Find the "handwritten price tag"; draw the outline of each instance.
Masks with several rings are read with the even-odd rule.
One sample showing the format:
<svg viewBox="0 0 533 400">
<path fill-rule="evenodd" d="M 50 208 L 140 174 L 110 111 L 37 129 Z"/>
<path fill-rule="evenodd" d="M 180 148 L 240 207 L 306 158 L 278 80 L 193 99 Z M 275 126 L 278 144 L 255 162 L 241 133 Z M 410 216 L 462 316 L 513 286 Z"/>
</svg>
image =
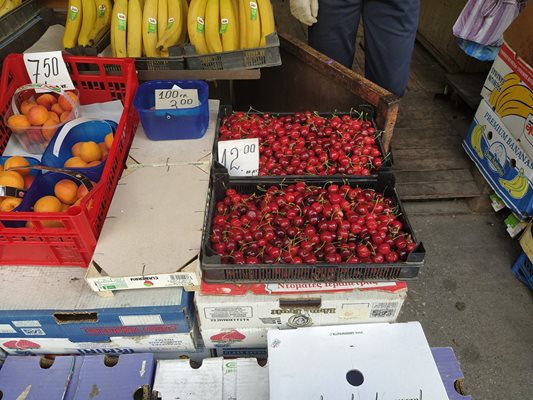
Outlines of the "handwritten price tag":
<svg viewBox="0 0 533 400">
<path fill-rule="evenodd" d="M 32 83 L 45 84 L 59 86 L 66 90 L 75 89 L 62 56 L 61 51 L 53 51 L 51 52 L 25 53 L 23 57 L 27 71 Z M 36 89 L 36 92 L 47 92 L 47 89 Z"/>
<path fill-rule="evenodd" d="M 191 108 L 199 106 L 198 91 L 197 89 L 159 89 L 155 91 L 155 110 L 166 109 L 178 109 Z"/>
<path fill-rule="evenodd" d="M 257 137 L 252 139 L 247 139 L 223 141 L 218 141 L 218 161 L 227 168 L 229 175 L 234 176 L 257 176 L 259 171 L 259 142 Z"/>
</svg>

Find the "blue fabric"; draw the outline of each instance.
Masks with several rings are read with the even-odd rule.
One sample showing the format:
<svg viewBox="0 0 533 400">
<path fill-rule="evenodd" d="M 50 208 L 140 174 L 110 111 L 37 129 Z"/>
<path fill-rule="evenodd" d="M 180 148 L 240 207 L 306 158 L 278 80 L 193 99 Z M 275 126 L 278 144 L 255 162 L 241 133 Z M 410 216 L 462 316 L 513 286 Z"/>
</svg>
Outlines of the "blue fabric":
<svg viewBox="0 0 533 400">
<path fill-rule="evenodd" d="M 457 43 L 460 48 L 468 55 L 481 61 L 491 61 L 495 60 L 499 51 L 500 47 L 498 46 L 492 46 L 484 45 L 471 41 L 459 38 L 456 38 Z"/>
<path fill-rule="evenodd" d="M 418 22 L 419 12 L 419 0 L 319 0 L 318 22 L 309 28 L 308 33 L 309 43 L 312 47 L 351 69 L 355 52 L 355 42 L 359 21 L 362 16 L 364 26 L 365 46 L 365 74 L 367 78 L 395 94 L 400 96 L 404 94 L 409 75 L 410 64 Z"/>
</svg>

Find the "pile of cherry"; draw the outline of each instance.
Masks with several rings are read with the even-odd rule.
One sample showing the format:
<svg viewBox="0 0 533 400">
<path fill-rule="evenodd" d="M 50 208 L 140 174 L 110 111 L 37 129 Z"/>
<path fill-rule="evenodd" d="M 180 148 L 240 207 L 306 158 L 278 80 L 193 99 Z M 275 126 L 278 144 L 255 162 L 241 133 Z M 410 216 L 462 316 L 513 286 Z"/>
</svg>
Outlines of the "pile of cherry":
<svg viewBox="0 0 533 400">
<path fill-rule="evenodd" d="M 400 209 L 393 201 L 372 189 L 365 189 L 348 185 L 329 184 L 324 187 L 299 182 L 286 186 L 258 187 L 254 194 L 240 194 L 234 189 L 227 189 L 224 198 L 217 202 L 211 226 L 210 239 L 212 247 L 221 257 L 223 263 L 234 264 L 267 264 L 286 263 L 290 264 L 343 263 L 393 263 L 406 260 L 407 255 L 417 247 L 411 236 L 404 232 L 404 227 L 399 218 Z"/>
<path fill-rule="evenodd" d="M 363 120 L 359 115 L 355 116 L 347 115 L 325 117 L 309 112 L 283 116 L 276 116 L 266 113 L 260 114 L 237 112 L 224 118 L 221 123 L 219 141 L 253 138 L 259 138 L 259 176 L 308 175 L 333 175 L 338 174 L 367 176 L 375 173 L 382 166 L 383 158 L 375 137 L 375 131 L 370 121 Z"/>
</svg>

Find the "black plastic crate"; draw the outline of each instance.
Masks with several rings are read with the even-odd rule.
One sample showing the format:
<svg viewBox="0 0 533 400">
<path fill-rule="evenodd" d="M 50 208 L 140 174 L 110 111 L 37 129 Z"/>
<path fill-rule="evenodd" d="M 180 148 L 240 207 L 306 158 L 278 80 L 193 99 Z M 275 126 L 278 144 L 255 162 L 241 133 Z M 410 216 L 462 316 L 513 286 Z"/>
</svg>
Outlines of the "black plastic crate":
<svg viewBox="0 0 533 400">
<path fill-rule="evenodd" d="M 313 185 L 322 186 L 332 183 L 341 184 L 347 184 L 364 188 L 371 188 L 393 199 L 395 205 L 399 207 L 400 215 L 398 219 L 403 225 L 404 232 L 411 235 L 417 246 L 408 256 L 406 261 L 397 263 L 367 264 L 330 264 L 326 263 L 308 264 L 225 264 L 221 262 L 221 258 L 211 246 L 210 237 L 216 202 L 224 198 L 227 188 L 234 188 L 239 193 L 248 194 L 260 191 L 257 187 L 267 187 L 273 185 L 272 181 L 259 178 L 238 181 L 230 180 L 226 174 L 216 175 L 213 178 L 212 188 L 210 193 L 202 243 L 201 266 L 203 279 L 210 283 L 243 283 L 276 282 L 349 282 L 366 280 L 376 281 L 409 280 L 417 277 L 420 269 L 424 265 L 425 251 L 423 244 L 417 241 L 414 232 L 394 187 L 395 181 L 393 173 L 379 174 L 377 180 L 365 178 L 346 178 L 316 179 L 308 183 Z M 302 180 L 292 177 L 286 177 L 275 186 L 294 184 Z"/>
<path fill-rule="evenodd" d="M 0 43 L 2 42 L 11 35 L 19 31 L 25 25 L 34 19 L 35 17 L 39 15 L 40 11 L 43 7 L 37 0 L 27 0 L 22 2 L 19 6 L 6 14 L 0 17 Z"/>
<path fill-rule="evenodd" d="M 293 178 L 310 182 L 316 179 L 320 180 L 340 177 L 343 178 L 350 178 L 359 177 L 377 179 L 378 173 L 387 173 L 391 171 L 393 162 L 392 152 L 385 154 L 383 143 L 381 136 L 377 136 L 377 145 L 382 155 L 382 164 L 377 173 L 368 176 L 336 174 L 338 175 L 327 175 L 321 176 L 308 174 L 304 175 L 264 176 L 252 177 L 248 176 L 244 177 L 232 176 L 229 179 L 237 181 L 244 181 L 251 178 L 259 178 L 267 182 L 275 183 L 284 178 Z M 218 162 L 218 150 L 219 128 L 222 124 L 222 120 L 234 112 L 231 106 L 222 105 L 219 110 L 217 126 L 213 150 L 213 171 L 216 173 L 228 173 L 227 168 Z M 318 112 L 319 115 L 324 117 L 350 115 L 357 113 L 364 115 L 366 121 L 370 120 L 377 133 L 378 130 L 374 118 L 375 113 L 374 109 L 371 105 L 363 104 L 355 108 L 350 112 L 342 111 L 344 112 Z M 286 112 L 280 113 L 272 112 L 271 115 L 280 116 L 292 115 L 296 112 Z M 247 114 L 256 114 L 261 113 L 258 111 L 248 111 Z"/>
<path fill-rule="evenodd" d="M 107 29 L 96 38 L 95 43 L 91 46 L 78 46 L 64 50 L 72 55 L 83 56 L 97 56 L 104 51 L 106 47 L 110 45 L 110 31 L 111 30 Z"/>
<path fill-rule="evenodd" d="M 250 69 L 277 66 L 281 65 L 280 49 L 279 51 L 280 43 L 277 33 L 272 33 L 266 37 L 266 46 L 257 48 L 247 49 L 217 53 L 197 55 L 193 45 L 185 45 L 185 56 L 187 69 L 192 70 L 223 70 Z"/>
</svg>

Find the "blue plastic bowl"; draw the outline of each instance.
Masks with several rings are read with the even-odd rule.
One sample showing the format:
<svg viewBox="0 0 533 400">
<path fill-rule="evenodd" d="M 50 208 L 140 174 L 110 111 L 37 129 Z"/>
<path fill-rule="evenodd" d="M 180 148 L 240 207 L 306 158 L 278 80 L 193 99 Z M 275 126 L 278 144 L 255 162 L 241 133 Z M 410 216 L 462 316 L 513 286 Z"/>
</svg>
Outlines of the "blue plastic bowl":
<svg viewBox="0 0 533 400">
<path fill-rule="evenodd" d="M 134 105 L 139 115 L 144 130 L 147 137 L 152 140 L 169 140 L 194 139 L 203 137 L 207 129 L 209 121 L 208 92 L 208 86 L 204 81 L 192 80 L 179 80 L 177 81 L 151 81 L 141 84 L 138 89 L 134 101 Z M 184 109 L 152 110 L 151 108 L 155 106 L 155 90 L 160 89 L 171 89 L 175 84 L 183 89 L 197 89 L 200 105 L 192 108 Z"/>
<path fill-rule="evenodd" d="M 60 128 L 48 145 L 42 157 L 42 165 L 59 168 L 63 168 L 65 161 L 72 157 L 71 149 L 73 145 L 79 142 L 93 141 L 97 143 L 104 141 L 106 135 L 111 131 L 116 132 L 118 125 L 113 121 L 105 120 L 90 120 L 82 123 L 76 126 L 69 131 L 61 144 L 58 156 L 53 155 L 53 148 L 58 137 L 66 125 Z M 96 182 L 100 180 L 102 174 L 105 166 L 105 161 L 96 166 L 88 168 L 68 168 L 66 169 L 78 172 L 86 176 L 91 180 Z"/>
</svg>

